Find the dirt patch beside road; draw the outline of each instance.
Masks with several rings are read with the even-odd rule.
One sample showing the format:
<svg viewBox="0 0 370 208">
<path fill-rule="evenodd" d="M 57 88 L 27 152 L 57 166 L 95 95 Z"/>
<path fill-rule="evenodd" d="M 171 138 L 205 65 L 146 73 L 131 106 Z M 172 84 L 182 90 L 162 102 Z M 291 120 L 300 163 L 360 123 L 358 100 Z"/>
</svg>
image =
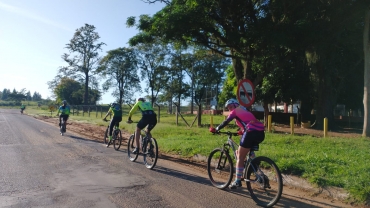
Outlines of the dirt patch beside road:
<svg viewBox="0 0 370 208">
<path fill-rule="evenodd" d="M 364 206 L 353 206 L 342 201 L 349 195 L 344 190 L 336 188 L 327 188 L 325 189 L 312 187 L 309 183 L 304 180 L 294 176 L 285 175 L 284 178 L 284 190 L 283 194 L 285 198 L 301 201 L 307 204 L 311 204 L 314 207 L 366 207 Z M 107 127 L 95 125 L 92 124 L 69 120 L 67 123 L 67 132 L 70 131 L 83 135 L 92 140 L 103 143 L 104 133 Z M 200 162 L 195 155 L 193 158 L 183 158 L 176 155 L 159 154 L 160 158 L 163 160 L 167 160 L 186 167 L 186 168 L 190 168 L 196 172 L 206 174 L 207 172 L 206 167 L 207 167 L 205 162 Z M 294 132 L 298 135 L 313 135 L 319 137 L 323 137 L 323 132 L 318 130 L 295 128 Z M 57 118 L 53 118 L 45 116 L 34 116 L 34 118 L 50 123 L 58 127 L 59 119 Z M 291 130 L 288 126 L 274 126 L 274 132 L 279 133 L 290 134 Z M 351 133 L 341 133 L 329 132 L 329 136 L 354 137 L 362 136 L 361 134 Z M 131 134 L 122 130 L 123 142 L 126 143 Z"/>
</svg>

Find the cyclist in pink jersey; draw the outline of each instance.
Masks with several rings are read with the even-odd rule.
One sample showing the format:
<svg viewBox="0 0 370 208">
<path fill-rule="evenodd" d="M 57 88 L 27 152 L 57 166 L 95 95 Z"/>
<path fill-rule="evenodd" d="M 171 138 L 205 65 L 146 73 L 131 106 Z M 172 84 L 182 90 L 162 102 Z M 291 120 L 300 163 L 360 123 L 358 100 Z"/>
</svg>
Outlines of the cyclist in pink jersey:
<svg viewBox="0 0 370 208">
<path fill-rule="evenodd" d="M 224 127 L 235 118 L 237 124 L 242 132 L 240 141 L 240 145 L 237 151 L 236 176 L 236 180 L 228 188 L 234 189 L 242 186 L 241 179 L 242 173 L 244 169 L 244 161 L 252 146 L 257 145 L 263 141 L 265 136 L 264 129 L 264 124 L 256 119 L 255 116 L 244 107 L 240 105 L 236 99 L 230 99 L 226 102 L 225 107 L 229 109 L 230 113 L 226 119 L 220 125 L 215 128 L 210 128 L 210 132 L 215 133 Z"/>
</svg>

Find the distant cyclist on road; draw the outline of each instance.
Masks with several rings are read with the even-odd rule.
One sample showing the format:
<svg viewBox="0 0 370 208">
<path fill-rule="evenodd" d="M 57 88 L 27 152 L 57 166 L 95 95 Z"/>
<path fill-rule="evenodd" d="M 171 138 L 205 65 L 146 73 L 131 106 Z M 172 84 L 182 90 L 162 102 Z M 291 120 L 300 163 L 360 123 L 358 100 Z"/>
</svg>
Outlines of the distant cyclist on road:
<svg viewBox="0 0 370 208">
<path fill-rule="evenodd" d="M 21 107 L 21 112 L 23 115 L 23 112 L 25 109 L 26 108 L 24 104 L 22 104 Z"/>
<path fill-rule="evenodd" d="M 128 121 L 126 122 L 130 123 L 134 122 L 131 119 L 132 115 L 139 109 L 142 113 L 142 117 L 140 121 L 138 122 L 135 134 L 136 146 L 136 147 L 133 151 L 134 155 L 135 154 L 139 153 L 140 139 L 140 131 L 147 126 L 147 127 L 146 131 L 149 137 L 151 137 L 150 131 L 154 128 L 157 123 L 157 118 L 152 106 L 152 102 L 145 102 L 145 98 L 138 98 L 137 101 L 130 111 L 129 114 Z"/>
<path fill-rule="evenodd" d="M 230 112 L 227 118 L 220 125 L 215 128 L 210 127 L 210 132 L 215 133 L 226 126 L 230 122 L 234 119 L 236 119 L 236 123 L 242 131 L 242 135 L 240 141 L 240 145 L 237 151 L 236 150 L 237 155 L 236 172 L 236 180 L 228 188 L 234 189 L 242 186 L 241 179 L 242 173 L 244 169 L 244 160 L 252 147 L 252 146 L 257 145 L 263 141 L 265 136 L 264 129 L 264 124 L 256 119 L 255 116 L 244 107 L 240 105 L 236 99 L 230 99 L 226 102 L 225 107 L 229 109 Z"/>
<path fill-rule="evenodd" d="M 106 121 L 106 117 L 112 113 L 113 113 L 113 116 L 110 122 L 109 127 L 109 140 L 107 144 L 107 148 L 109 146 L 112 139 L 112 134 L 114 126 L 115 124 L 118 128 L 119 126 L 119 122 L 123 121 L 122 120 L 122 112 L 121 107 L 120 105 L 116 103 L 112 103 L 107 113 L 103 119 L 105 121 Z"/>
<path fill-rule="evenodd" d="M 66 123 L 69 117 L 70 111 L 70 107 L 71 106 L 67 105 L 67 101 L 63 99 L 62 104 L 59 108 L 57 114 L 57 116 L 59 116 L 59 128 L 61 125 L 61 119 L 63 119 L 66 125 Z M 61 113 L 60 116 L 59 115 L 59 113 Z"/>
</svg>

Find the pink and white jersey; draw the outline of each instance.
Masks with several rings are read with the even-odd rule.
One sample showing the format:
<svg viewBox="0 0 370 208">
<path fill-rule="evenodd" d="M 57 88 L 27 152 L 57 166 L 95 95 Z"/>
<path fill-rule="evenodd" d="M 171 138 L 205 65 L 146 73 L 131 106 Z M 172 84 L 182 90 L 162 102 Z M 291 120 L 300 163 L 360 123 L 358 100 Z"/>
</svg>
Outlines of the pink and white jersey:
<svg viewBox="0 0 370 208">
<path fill-rule="evenodd" d="M 256 119 L 255 116 L 244 107 L 242 106 L 238 106 L 238 107 L 231 111 L 226 120 L 228 122 L 233 121 L 231 120 L 236 119 L 236 124 L 242 129 L 249 131 L 264 131 L 264 124 Z"/>
</svg>

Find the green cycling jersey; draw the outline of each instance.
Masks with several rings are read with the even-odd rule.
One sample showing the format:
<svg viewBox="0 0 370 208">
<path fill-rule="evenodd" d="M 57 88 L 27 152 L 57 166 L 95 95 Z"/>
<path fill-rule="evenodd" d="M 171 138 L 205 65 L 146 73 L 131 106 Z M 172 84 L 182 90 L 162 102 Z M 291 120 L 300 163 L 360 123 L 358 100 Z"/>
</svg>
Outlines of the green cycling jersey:
<svg viewBox="0 0 370 208">
<path fill-rule="evenodd" d="M 129 117 L 131 117 L 133 114 L 134 113 L 139 109 L 142 113 L 146 111 L 153 111 L 153 108 L 151 103 L 150 102 L 146 102 L 138 101 L 132 108 L 129 113 Z"/>
<path fill-rule="evenodd" d="M 115 105 L 114 107 L 110 107 L 107 114 L 111 113 L 111 112 L 113 113 L 113 117 L 122 117 L 122 111 L 119 106 L 120 105 Z"/>
<path fill-rule="evenodd" d="M 60 106 L 58 110 L 57 114 L 61 113 L 61 115 L 69 115 L 70 113 L 70 107 L 68 106 Z"/>
</svg>

